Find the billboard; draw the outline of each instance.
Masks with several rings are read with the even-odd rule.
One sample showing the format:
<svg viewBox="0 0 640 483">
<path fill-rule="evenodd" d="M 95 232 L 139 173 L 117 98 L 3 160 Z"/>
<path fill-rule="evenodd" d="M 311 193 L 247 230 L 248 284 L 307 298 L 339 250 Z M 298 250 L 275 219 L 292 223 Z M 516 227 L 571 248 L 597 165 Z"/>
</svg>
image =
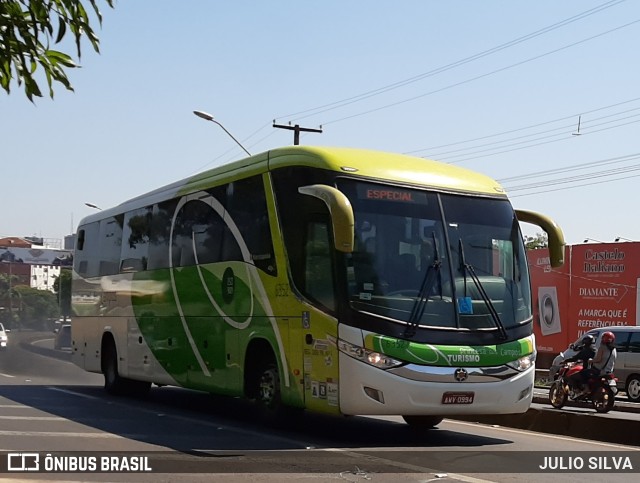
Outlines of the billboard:
<svg viewBox="0 0 640 483">
<path fill-rule="evenodd" d="M 534 302 L 534 327 L 537 349 L 541 353 L 558 353 L 590 329 L 617 325 L 640 325 L 640 242 L 594 243 L 573 245 L 566 248 L 564 265 L 560 268 L 552 268 L 548 263 L 548 251 L 544 249 L 528 251 L 528 258 L 532 282 L 532 295 Z"/>
<path fill-rule="evenodd" d="M 73 262 L 73 258 L 70 251 L 64 250 L 41 248 L 4 247 L 0 247 L 0 262 L 20 263 L 34 265 L 43 265 L 72 266 Z"/>
<path fill-rule="evenodd" d="M 531 281 L 534 322 L 534 332 L 536 336 L 536 343 L 538 352 L 551 352 L 556 353 L 567 347 L 567 334 L 570 329 L 571 322 L 568 313 L 568 304 L 570 297 L 570 271 L 568 262 L 570 249 L 566 247 L 565 252 L 565 263 L 562 267 L 556 268 L 551 267 L 549 259 L 549 253 L 547 249 L 532 250 L 527 252 Z"/>
</svg>

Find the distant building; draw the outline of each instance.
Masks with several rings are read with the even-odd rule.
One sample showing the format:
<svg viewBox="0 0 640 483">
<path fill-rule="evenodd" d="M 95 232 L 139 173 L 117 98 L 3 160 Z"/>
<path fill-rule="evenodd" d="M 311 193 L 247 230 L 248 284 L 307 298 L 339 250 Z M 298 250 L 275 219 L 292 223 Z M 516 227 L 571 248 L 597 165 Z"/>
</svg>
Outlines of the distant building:
<svg viewBox="0 0 640 483">
<path fill-rule="evenodd" d="M 64 237 L 64 242 L 63 249 L 66 250 L 73 251 L 75 248 L 76 234 L 72 234 Z"/>
<path fill-rule="evenodd" d="M 36 289 L 53 291 L 53 284 L 60 275 L 62 267 L 72 267 L 73 257 L 73 252 L 69 250 L 52 249 L 42 245 L 43 239 L 35 237 L 6 237 L 0 239 L 0 273 L 12 277 L 16 285 L 26 285 Z"/>
</svg>

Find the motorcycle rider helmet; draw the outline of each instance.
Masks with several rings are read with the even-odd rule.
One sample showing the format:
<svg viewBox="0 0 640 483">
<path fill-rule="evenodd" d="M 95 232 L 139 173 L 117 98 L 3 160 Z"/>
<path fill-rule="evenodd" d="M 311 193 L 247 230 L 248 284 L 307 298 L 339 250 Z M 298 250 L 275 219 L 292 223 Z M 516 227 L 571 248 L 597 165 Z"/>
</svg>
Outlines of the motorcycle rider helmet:
<svg viewBox="0 0 640 483">
<path fill-rule="evenodd" d="M 595 342 L 595 338 L 592 335 L 588 334 L 582 338 L 582 342 L 583 346 L 591 346 Z"/>
<path fill-rule="evenodd" d="M 607 344 L 607 345 L 615 342 L 615 336 L 612 332 L 608 331 L 602 334 L 602 343 Z"/>
</svg>

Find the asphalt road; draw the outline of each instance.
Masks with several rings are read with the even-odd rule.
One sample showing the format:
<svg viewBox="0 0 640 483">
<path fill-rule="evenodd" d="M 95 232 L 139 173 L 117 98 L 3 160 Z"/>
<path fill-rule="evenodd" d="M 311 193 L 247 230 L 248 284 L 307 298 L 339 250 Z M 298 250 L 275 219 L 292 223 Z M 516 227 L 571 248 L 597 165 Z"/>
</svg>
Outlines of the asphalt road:
<svg viewBox="0 0 640 483">
<path fill-rule="evenodd" d="M 636 474 L 640 471 L 640 447 L 598 442 L 458 420 L 445 420 L 437 429 L 420 433 L 413 431 L 398 418 L 326 417 L 311 414 L 293 415 L 287 427 L 271 427 L 257 420 L 251 405 L 243 401 L 173 388 L 153 388 L 147 399 L 116 398 L 103 393 L 101 375 L 85 373 L 70 362 L 68 354 L 51 351 L 51 334 L 11 334 L 10 350 L 0 353 L 0 451 L 59 456 L 71 455 L 98 458 L 112 455 L 146 457 L 154 473 L 0 473 L 0 477 L 22 481 L 26 480 L 179 482 L 222 481 L 379 481 L 383 482 L 470 481 L 535 481 L 552 476 L 555 482 L 602 481 L 604 472 L 608 481 L 635 481 L 632 472 L 620 473 L 614 468 L 584 468 L 582 473 L 567 469 L 542 470 L 549 458 L 563 456 L 567 465 L 578 458 L 605 457 L 604 465 L 628 463 Z M 28 342 L 29 351 L 18 344 L 21 338 Z M 591 411 L 588 419 L 602 418 Z"/>
</svg>

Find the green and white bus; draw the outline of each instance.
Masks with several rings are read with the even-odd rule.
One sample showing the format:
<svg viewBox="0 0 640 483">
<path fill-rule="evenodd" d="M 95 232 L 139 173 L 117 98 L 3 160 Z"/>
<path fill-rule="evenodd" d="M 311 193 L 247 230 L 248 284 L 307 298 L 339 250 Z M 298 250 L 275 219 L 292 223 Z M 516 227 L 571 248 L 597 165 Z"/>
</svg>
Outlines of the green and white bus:
<svg viewBox="0 0 640 483">
<path fill-rule="evenodd" d="M 551 220 L 534 212 L 514 210 L 502 188 L 493 179 L 465 169 L 410 156 L 354 149 L 293 146 L 268 151 L 179 181 L 84 218 L 79 224 L 74 255 L 72 341 L 73 361 L 85 370 L 103 374 L 108 393 L 145 393 L 151 385 L 170 385 L 254 400 L 268 414 L 289 407 L 346 415 L 401 415 L 410 424 L 432 427 L 448 415 L 521 413 L 530 406 L 534 380 L 535 345 L 528 267 L 519 221 L 537 224 L 548 233 L 552 266 L 563 263 L 564 243 L 562 232 Z"/>
</svg>

